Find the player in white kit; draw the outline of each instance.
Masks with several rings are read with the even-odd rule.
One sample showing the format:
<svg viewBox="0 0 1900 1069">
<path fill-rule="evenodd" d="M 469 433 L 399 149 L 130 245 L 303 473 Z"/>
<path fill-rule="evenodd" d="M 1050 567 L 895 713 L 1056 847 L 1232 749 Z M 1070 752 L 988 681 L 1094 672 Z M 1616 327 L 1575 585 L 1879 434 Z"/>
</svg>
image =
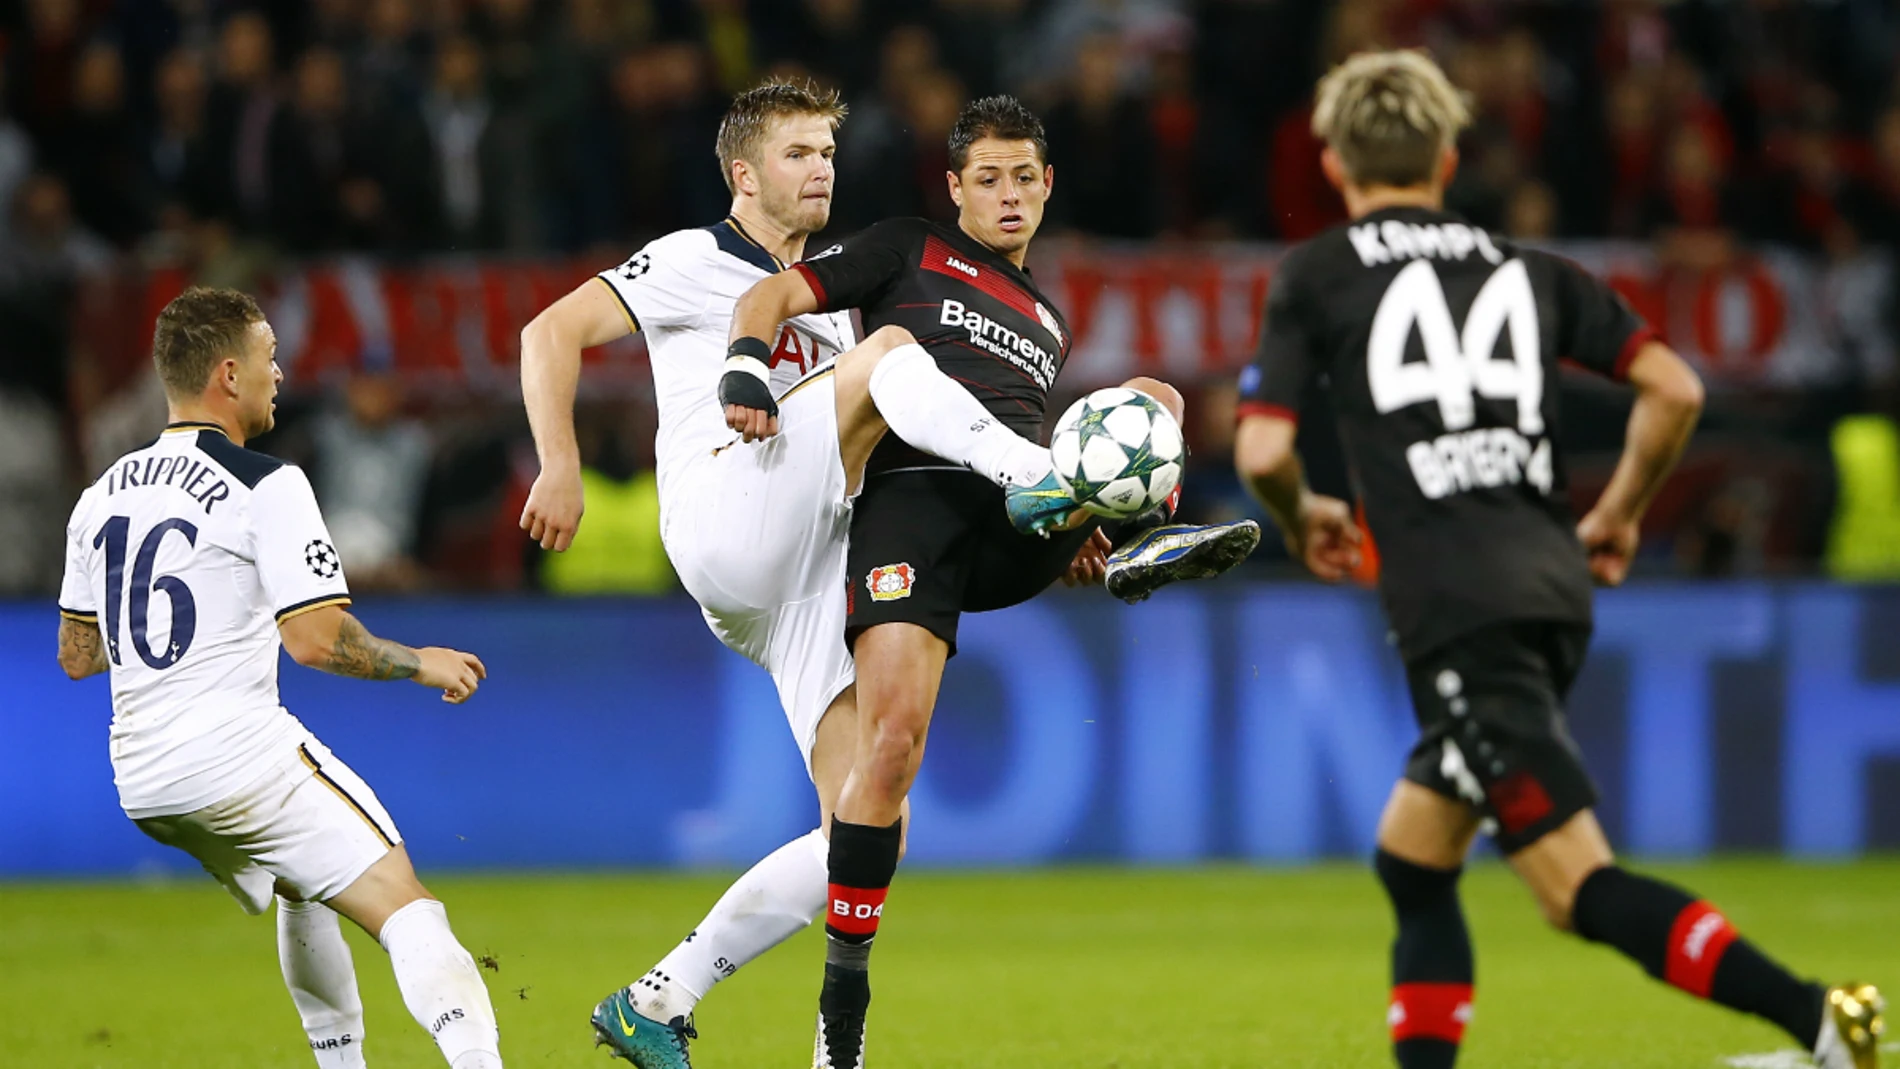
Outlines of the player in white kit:
<svg viewBox="0 0 1900 1069">
<path fill-rule="evenodd" d="M 835 128 L 845 113 L 835 94 L 775 81 L 740 94 L 722 121 L 716 148 L 733 198 L 730 216 L 716 226 L 667 234 L 550 306 L 522 331 L 523 389 L 541 465 L 520 525 L 547 549 L 564 550 L 575 536 L 583 506 L 572 411 L 582 350 L 639 331 L 646 336 L 660 413 L 656 449 L 663 541 L 678 573 L 720 640 L 770 671 L 819 796 L 820 827 L 780 848 L 741 877 L 694 932 L 645 977 L 601 1002 L 592 1018 L 598 1041 L 643 1069 L 686 1068 L 691 1011 L 712 985 L 809 924 L 824 906 L 828 818 L 852 764 L 857 731 L 853 664 L 845 645 L 845 551 L 852 508 L 870 452 L 888 429 L 919 449 L 962 464 L 1006 487 L 1034 485 L 1051 470 L 1048 451 L 999 423 L 900 328 L 884 328 L 855 346 L 848 314 L 800 316 L 786 323 L 771 351 L 727 351 L 734 304 L 752 285 L 801 258 L 806 238 L 829 220 Z"/>
<path fill-rule="evenodd" d="M 254 916 L 275 900 L 282 972 L 320 1069 L 364 1067 L 362 1003 L 338 914 L 358 923 L 387 949 L 404 1002 L 454 1069 L 500 1069 L 495 1014 L 475 964 L 449 928 L 444 908 L 418 881 L 394 824 L 370 788 L 279 703 L 277 680 L 280 646 L 302 665 L 365 680 L 413 679 L 458 704 L 472 695 L 486 671 L 474 655 L 441 648 L 414 649 L 372 636 L 343 608 L 351 602 L 342 569 L 307 479 L 300 469 L 244 447 L 245 440 L 271 429 L 278 381 L 274 334 L 254 300 L 239 292 L 191 288 L 159 315 L 152 350 L 169 401 L 170 423 L 155 441 L 118 459 L 81 497 L 72 514 L 60 601 L 59 660 L 72 679 L 110 671 L 113 709 L 109 748 L 121 805 L 142 832 L 192 855 Z"/>
</svg>

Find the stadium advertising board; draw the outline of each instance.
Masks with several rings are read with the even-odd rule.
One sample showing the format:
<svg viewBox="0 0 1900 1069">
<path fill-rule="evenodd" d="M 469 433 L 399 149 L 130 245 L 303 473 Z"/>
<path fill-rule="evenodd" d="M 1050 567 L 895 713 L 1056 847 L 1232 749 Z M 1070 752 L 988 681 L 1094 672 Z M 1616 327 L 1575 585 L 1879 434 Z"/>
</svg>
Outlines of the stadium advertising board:
<svg viewBox="0 0 1900 1069">
<path fill-rule="evenodd" d="M 461 259 L 397 267 L 365 259 L 343 259 L 286 269 L 260 282 L 259 291 L 280 339 L 279 358 L 295 387 L 365 365 L 390 366 L 423 382 L 457 382 L 475 390 L 509 392 L 517 389 L 519 324 L 606 264 Z M 1284 248 L 1266 244 L 1116 247 L 1052 243 L 1039 247 L 1034 266 L 1044 290 L 1061 303 L 1076 339 L 1063 382 L 1076 387 L 1109 384 L 1136 373 L 1162 373 L 1183 381 L 1236 371 L 1253 352 L 1269 280 Z M 1832 321 L 1852 299 L 1855 271 L 1886 271 L 1884 262 L 1831 271 L 1792 251 L 1767 248 L 1716 272 L 1667 268 L 1645 244 L 1560 243 L 1552 248 L 1607 279 L 1684 354 L 1715 379 L 1788 386 L 1834 375 L 1831 335 L 1844 328 Z M 137 330 L 188 282 L 182 271 L 158 269 L 93 282 L 83 294 L 74 328 L 106 366 L 128 375 L 145 369 L 150 333 Z M 644 344 L 635 338 L 588 351 L 586 384 L 604 390 L 639 388 L 646 383 Z M 114 314 L 125 307 L 141 308 L 142 315 Z"/>
<path fill-rule="evenodd" d="M 1135 609 L 1106 609 L 1099 593 L 1060 594 L 965 622 L 914 801 L 912 864 L 1029 865 L 1082 859 L 1177 865 L 1221 857 L 1276 863 L 1370 854 L 1375 820 L 1413 735 L 1401 680 L 1371 596 L 1304 585 L 1232 584 L 1224 589 L 1172 590 Z M 470 705 L 450 708 L 415 686 L 359 683 L 283 665 L 285 703 L 373 785 L 427 868 L 744 865 L 815 822 L 810 790 L 766 675 L 716 644 L 688 601 L 369 601 L 359 612 L 377 633 L 477 650 L 492 676 Z M 1613 836 L 1631 853 L 1685 857 L 1731 849 L 1827 857 L 1900 846 L 1900 589 L 1736 583 L 1644 585 L 1602 596 L 1595 652 L 1572 697 L 1573 728 L 1603 788 L 1602 814 Z M 52 658 L 53 607 L 16 603 L 0 606 L 0 804 L 0 876 L 188 871 L 190 860 L 144 839 L 118 813 L 106 754 L 107 683 L 67 681 Z"/>
</svg>

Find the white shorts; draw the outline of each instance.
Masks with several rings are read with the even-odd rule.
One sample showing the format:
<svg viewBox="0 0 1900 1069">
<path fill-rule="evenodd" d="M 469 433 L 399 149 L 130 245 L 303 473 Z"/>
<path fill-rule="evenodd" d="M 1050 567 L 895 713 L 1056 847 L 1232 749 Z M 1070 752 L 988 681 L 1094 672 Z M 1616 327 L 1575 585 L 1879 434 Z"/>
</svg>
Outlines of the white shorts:
<svg viewBox="0 0 1900 1069">
<path fill-rule="evenodd" d="M 307 901 L 324 901 L 342 892 L 402 839 L 369 786 L 313 736 L 306 734 L 297 746 L 267 772 L 230 797 L 188 814 L 137 819 L 134 823 L 151 838 L 192 855 L 254 916 L 269 907 L 279 880 Z"/>
<path fill-rule="evenodd" d="M 803 380 L 780 399 L 780 434 L 758 443 L 734 442 L 681 471 L 671 480 L 662 536 L 684 588 L 696 599 L 711 630 L 727 646 L 765 668 L 771 674 L 808 771 L 818 725 L 830 703 L 855 681 L 854 665 L 843 640 L 846 616 L 845 556 L 852 506 L 840 457 L 833 373 L 824 368 Z"/>
</svg>

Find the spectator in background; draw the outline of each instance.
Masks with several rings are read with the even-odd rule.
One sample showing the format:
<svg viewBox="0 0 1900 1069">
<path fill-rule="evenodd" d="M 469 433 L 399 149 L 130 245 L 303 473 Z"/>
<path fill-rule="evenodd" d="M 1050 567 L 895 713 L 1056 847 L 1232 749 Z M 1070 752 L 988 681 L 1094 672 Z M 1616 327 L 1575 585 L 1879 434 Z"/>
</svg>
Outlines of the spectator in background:
<svg viewBox="0 0 1900 1069">
<path fill-rule="evenodd" d="M 242 227 L 268 233 L 271 217 L 271 135 L 279 103 L 273 85 L 273 38 L 267 21 L 257 12 L 241 11 L 224 22 L 218 45 L 218 75 L 209 103 L 209 129 L 207 153 L 210 160 L 207 204 Z"/>
<path fill-rule="evenodd" d="M 1609 177 L 1605 201 L 1600 208 L 1589 213 L 1609 235 L 1624 237 L 1642 236 L 1645 212 L 1661 154 L 1656 99 L 1650 79 L 1634 74 L 1625 74 L 1611 84 L 1606 105 L 1606 136 Z"/>
<path fill-rule="evenodd" d="M 49 163 L 62 174 L 70 190 L 76 216 L 89 228 L 119 246 L 130 246 L 148 224 L 141 186 L 143 174 L 138 134 L 126 107 L 124 72 L 118 48 L 99 41 L 86 47 L 77 60 L 71 112 L 49 143 Z"/>
<path fill-rule="evenodd" d="M 180 48 L 163 57 L 155 73 L 154 113 L 145 151 L 145 181 L 149 197 L 148 216 L 158 220 L 168 209 L 181 209 L 192 214 L 212 214 L 216 192 L 216 162 L 212 157 L 207 108 L 206 78 L 202 62 L 196 53 Z"/>
<path fill-rule="evenodd" d="M 678 42 L 627 53 L 614 65 L 610 80 L 607 118 L 589 144 L 599 160 L 585 170 L 597 185 L 595 201 L 611 232 L 630 242 L 655 234 L 714 223 L 724 216 L 731 198 L 719 176 L 717 162 L 707 148 L 709 132 L 716 128 L 717 117 L 706 91 L 704 53 L 690 43 Z"/>
<path fill-rule="evenodd" d="M 760 42 L 767 47 L 778 46 L 773 58 L 822 63 L 828 77 L 848 100 L 855 100 L 874 88 L 881 39 L 878 26 L 873 23 L 870 7 L 864 0 L 803 0 L 795 29 L 781 40 Z"/>
<path fill-rule="evenodd" d="M 0 444 L 0 452 L 20 451 L 0 464 L 0 498 L 19 511 L 13 521 L 0 521 L 0 543 L 13 553 L 7 534 L 34 529 L 28 512 L 38 508 L 47 516 L 59 515 L 57 493 L 63 473 L 56 415 L 67 407 L 71 325 L 67 312 L 74 288 L 81 276 L 100 270 L 110 262 L 111 248 L 74 221 L 66 188 L 56 176 L 43 172 L 30 176 L 17 188 L 8 232 L 0 236 L 0 425 L 19 421 L 20 426 Z M 56 499 L 44 498 L 40 479 L 50 480 Z M 43 563 L 33 541 L 23 551 L 36 563 Z M 20 590 L 2 576 L 0 589 Z"/>
<path fill-rule="evenodd" d="M 1507 235 L 1515 240 L 1533 243 L 1547 241 L 1554 237 L 1558 222 L 1558 206 L 1556 198 L 1549 186 L 1537 180 L 1528 180 L 1518 184 L 1507 198 L 1504 215 L 1504 228 Z"/>
<path fill-rule="evenodd" d="M 416 250 L 429 236 L 434 219 L 433 186 L 427 135 L 414 113 L 392 107 L 371 115 L 351 108 L 343 59 L 332 49 L 317 47 L 305 51 L 298 61 L 291 105 L 279 111 L 270 140 L 269 190 L 275 233 L 289 249 L 305 252 L 345 249 L 391 252 Z"/>
<path fill-rule="evenodd" d="M 431 454 L 430 438 L 420 421 L 402 415 L 403 396 L 400 381 L 388 371 L 369 371 L 353 376 L 344 387 L 343 405 L 320 418 L 314 434 L 318 476 L 316 488 L 335 546 L 355 587 L 408 588 L 419 579 L 415 562 L 416 537 Z"/>
<path fill-rule="evenodd" d="M 672 590 L 677 583 L 660 536 L 660 507 L 652 453 L 656 415 L 646 403 L 585 405 L 577 414 L 577 434 L 582 464 L 582 484 L 587 503 L 587 525 L 564 554 L 542 554 L 542 585 L 551 592 L 570 595 L 619 593 L 657 595 Z"/>
<path fill-rule="evenodd" d="M 939 71 L 937 42 L 934 33 L 922 25 L 910 23 L 897 26 L 884 35 L 878 53 L 878 80 L 876 89 L 849 100 L 850 114 L 838 131 L 837 182 L 829 231 L 845 235 L 885 218 L 924 214 L 925 188 L 918 186 L 913 161 L 918 147 L 907 115 L 917 82 Z M 943 187 L 941 175 L 933 185 Z"/>
<path fill-rule="evenodd" d="M 1059 192 L 1049 200 L 1048 221 L 1050 225 L 1105 237 L 1136 239 L 1152 238 L 1159 230 L 1157 146 L 1145 101 L 1124 87 L 1125 50 L 1118 35 L 1100 31 L 1083 38 L 1076 51 L 1073 70 L 1059 102 L 1045 114 L 1050 160 L 1058 165 Z"/>
<path fill-rule="evenodd" d="M 497 186 L 503 163 L 495 159 L 496 147 L 488 132 L 493 109 L 486 95 L 480 48 L 473 38 L 461 34 L 444 40 L 436 54 L 434 82 L 423 104 L 423 114 L 431 135 L 440 190 L 441 231 L 449 248 L 463 250 L 491 248 L 498 243 L 503 223 L 495 217 L 488 191 Z"/>
<path fill-rule="evenodd" d="M 428 42 L 417 26 L 415 0 L 368 0 L 361 43 L 352 49 L 337 49 L 349 57 L 348 66 L 354 94 L 360 106 L 371 113 L 391 109 L 412 110 L 419 105 L 423 87 L 420 71 L 425 70 L 429 53 Z"/>
<path fill-rule="evenodd" d="M 13 78 L 8 93 L 15 115 L 33 138 L 42 145 L 58 135 L 70 111 L 72 87 L 82 40 L 82 13 L 79 0 L 24 0 L 24 33 L 6 47 L 7 71 Z"/>
<path fill-rule="evenodd" d="M 1706 127 L 1695 122 L 1678 125 L 1669 139 L 1662 181 L 1647 199 L 1643 212 L 1643 231 L 1659 235 L 1662 241 L 1662 254 L 1669 263 L 1695 269 L 1712 269 L 1727 263 L 1733 253 L 1734 230 L 1744 210 L 1739 192 L 1728 176 Z"/>
<path fill-rule="evenodd" d="M 33 169 L 35 157 L 33 145 L 26 131 L 14 118 L 8 109 L 7 88 L 7 70 L 4 53 L 0 53 L 0 240 L 4 240 L 10 222 L 11 210 L 17 191 Z"/>
<path fill-rule="evenodd" d="M 920 193 L 919 209 L 910 213 L 945 222 L 956 219 L 957 210 L 949 194 L 945 176 L 951 170 L 948 152 L 948 136 L 966 100 L 965 89 L 955 76 L 941 68 L 920 75 L 911 85 L 905 109 L 910 131 L 909 179 Z"/>
<path fill-rule="evenodd" d="M 1192 55 L 1184 49 L 1170 48 L 1156 55 L 1148 104 L 1147 123 L 1155 153 L 1157 221 L 1160 229 L 1173 237 L 1195 236 L 1206 214 L 1203 171 L 1206 166 L 1201 154 L 1201 110 L 1194 93 Z"/>
</svg>

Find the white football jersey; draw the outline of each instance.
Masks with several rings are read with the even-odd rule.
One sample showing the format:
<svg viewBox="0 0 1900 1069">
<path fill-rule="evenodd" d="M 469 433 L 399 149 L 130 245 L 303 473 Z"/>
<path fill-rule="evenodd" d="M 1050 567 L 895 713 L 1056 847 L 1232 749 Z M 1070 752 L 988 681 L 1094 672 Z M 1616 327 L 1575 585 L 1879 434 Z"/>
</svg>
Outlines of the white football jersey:
<svg viewBox="0 0 1900 1069">
<path fill-rule="evenodd" d="M 646 334 L 657 404 L 656 473 L 664 509 L 669 478 L 696 455 L 708 454 L 734 440 L 717 399 L 718 383 L 723 374 L 731 320 L 737 300 L 758 281 L 785 268 L 730 219 L 711 227 L 678 231 L 654 240 L 626 262 L 597 276 L 616 295 L 635 330 Z M 772 394 L 780 396 L 806 374 L 856 343 L 848 312 L 799 316 L 783 325 L 770 362 Z"/>
<path fill-rule="evenodd" d="M 122 807 L 134 818 L 186 814 L 232 795 L 270 767 L 304 729 L 280 704 L 277 685 L 281 621 L 299 613 L 350 601 L 340 563 L 306 475 L 295 466 L 236 445 L 211 423 L 172 424 L 153 442 L 120 458 L 81 496 L 68 525 L 67 560 L 60 598 L 62 615 L 99 625 L 108 653 L 113 700 L 110 751 Z"/>
</svg>

